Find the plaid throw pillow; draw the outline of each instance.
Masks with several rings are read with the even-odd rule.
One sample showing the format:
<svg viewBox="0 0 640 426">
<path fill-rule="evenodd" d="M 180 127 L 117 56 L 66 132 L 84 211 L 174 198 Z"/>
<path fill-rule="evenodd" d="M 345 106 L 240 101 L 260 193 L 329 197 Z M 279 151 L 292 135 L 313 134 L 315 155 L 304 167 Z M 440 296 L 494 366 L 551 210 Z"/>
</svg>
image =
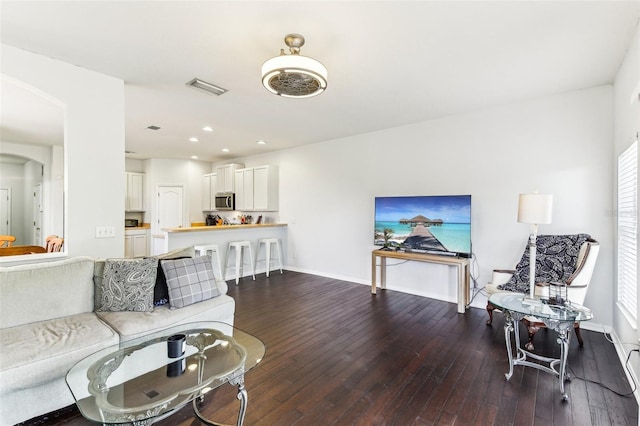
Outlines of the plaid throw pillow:
<svg viewBox="0 0 640 426">
<path fill-rule="evenodd" d="M 165 275 L 169 293 L 169 303 L 172 308 L 180 308 L 205 300 L 218 296 L 220 294 L 214 276 L 211 260 L 211 256 L 203 256 L 201 257 L 173 260 L 162 260 L 161 265 Z"/>
</svg>

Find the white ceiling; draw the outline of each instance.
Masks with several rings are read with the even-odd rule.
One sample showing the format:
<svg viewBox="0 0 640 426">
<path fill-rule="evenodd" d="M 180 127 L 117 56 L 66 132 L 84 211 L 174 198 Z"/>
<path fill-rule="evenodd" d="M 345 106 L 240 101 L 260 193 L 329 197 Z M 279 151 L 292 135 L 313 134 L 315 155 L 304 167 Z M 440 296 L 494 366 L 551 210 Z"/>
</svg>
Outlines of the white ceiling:
<svg viewBox="0 0 640 426">
<path fill-rule="evenodd" d="M 187 158 L 196 154 L 201 160 L 214 161 L 344 137 L 547 95 L 612 83 L 639 22 L 639 1 L 507 1 L 495 2 L 473 1 L 383 1 L 319 2 L 297 1 L 68 1 L 1 1 L 1 42 L 125 80 L 126 86 L 126 148 L 130 158 Z M 279 54 L 285 34 L 299 32 L 307 38 L 301 54 L 319 59 L 329 70 L 328 90 L 316 98 L 286 99 L 271 94 L 261 86 L 260 67 L 264 61 Z M 17 90 L 8 90 L 2 82 L 2 141 L 34 142 L 49 126 L 18 124 Z M 219 98 L 185 86 L 194 76 L 230 90 Z M 200 129 L 209 124 L 216 130 L 208 134 Z M 158 132 L 146 129 L 149 124 L 162 127 Z M 201 139 L 197 144 L 187 141 L 192 135 Z M 257 140 L 267 140 L 267 145 L 256 145 Z"/>
</svg>

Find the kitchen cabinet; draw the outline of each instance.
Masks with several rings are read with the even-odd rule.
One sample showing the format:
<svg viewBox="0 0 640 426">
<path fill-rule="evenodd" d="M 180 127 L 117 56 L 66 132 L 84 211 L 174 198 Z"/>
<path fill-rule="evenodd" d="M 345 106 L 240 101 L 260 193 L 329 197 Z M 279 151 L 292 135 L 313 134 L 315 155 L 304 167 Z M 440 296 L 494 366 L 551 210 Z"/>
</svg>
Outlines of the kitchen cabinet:
<svg viewBox="0 0 640 426">
<path fill-rule="evenodd" d="M 143 197 L 144 185 L 144 173 L 125 172 L 125 186 L 126 190 L 125 205 L 125 211 L 138 211 L 136 212 L 144 211 Z"/>
<path fill-rule="evenodd" d="M 236 170 L 235 174 L 236 196 L 236 210 L 253 211 L 278 211 L 278 171 L 276 166 L 265 165 L 257 167 Z"/>
<path fill-rule="evenodd" d="M 216 167 L 216 193 L 229 192 L 235 192 L 235 171 L 244 167 L 244 164 L 239 164 L 234 163 Z"/>
<path fill-rule="evenodd" d="M 212 211 L 216 210 L 215 203 L 215 195 L 217 191 L 217 173 L 212 173 L 210 174 L 206 174 L 203 176 L 202 193 L 202 211 Z"/>
<path fill-rule="evenodd" d="M 254 209 L 254 169 L 250 168 L 245 169 L 240 169 L 235 171 L 235 209 L 249 211 Z"/>
<path fill-rule="evenodd" d="M 257 211 L 277 211 L 279 202 L 278 173 L 277 166 L 269 165 L 254 167 L 254 183 L 253 187 L 254 193 L 253 208 Z"/>
<path fill-rule="evenodd" d="M 132 258 L 143 257 L 148 256 L 148 230 L 125 230 L 125 258 Z"/>
</svg>

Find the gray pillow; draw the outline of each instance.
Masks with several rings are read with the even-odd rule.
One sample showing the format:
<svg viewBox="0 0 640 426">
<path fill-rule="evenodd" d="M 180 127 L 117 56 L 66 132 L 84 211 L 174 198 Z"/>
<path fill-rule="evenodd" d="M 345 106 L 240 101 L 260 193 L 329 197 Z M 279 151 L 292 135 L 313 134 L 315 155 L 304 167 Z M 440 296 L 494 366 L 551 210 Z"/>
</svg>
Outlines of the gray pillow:
<svg viewBox="0 0 640 426">
<path fill-rule="evenodd" d="M 103 277 L 100 294 L 101 294 L 99 311 L 131 311 L 148 312 L 153 311 L 153 292 L 156 279 L 158 259 L 105 259 Z"/>
<path fill-rule="evenodd" d="M 220 294 L 216 283 L 211 261 L 211 256 L 203 256 L 201 257 L 173 260 L 162 260 L 161 265 L 165 275 L 169 293 L 169 303 L 172 308 L 180 308 L 205 300 L 218 296 Z"/>
</svg>

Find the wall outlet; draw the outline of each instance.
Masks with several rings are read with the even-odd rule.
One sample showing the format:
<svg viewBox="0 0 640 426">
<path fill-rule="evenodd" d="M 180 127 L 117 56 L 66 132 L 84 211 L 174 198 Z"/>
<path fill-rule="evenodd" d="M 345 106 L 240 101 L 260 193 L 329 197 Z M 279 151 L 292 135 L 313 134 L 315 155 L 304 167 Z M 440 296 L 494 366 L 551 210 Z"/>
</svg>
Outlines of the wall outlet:
<svg viewBox="0 0 640 426">
<path fill-rule="evenodd" d="M 115 227 L 111 226 L 108 226 L 104 227 L 96 227 L 96 233 L 95 238 L 111 238 L 115 237 Z"/>
</svg>

